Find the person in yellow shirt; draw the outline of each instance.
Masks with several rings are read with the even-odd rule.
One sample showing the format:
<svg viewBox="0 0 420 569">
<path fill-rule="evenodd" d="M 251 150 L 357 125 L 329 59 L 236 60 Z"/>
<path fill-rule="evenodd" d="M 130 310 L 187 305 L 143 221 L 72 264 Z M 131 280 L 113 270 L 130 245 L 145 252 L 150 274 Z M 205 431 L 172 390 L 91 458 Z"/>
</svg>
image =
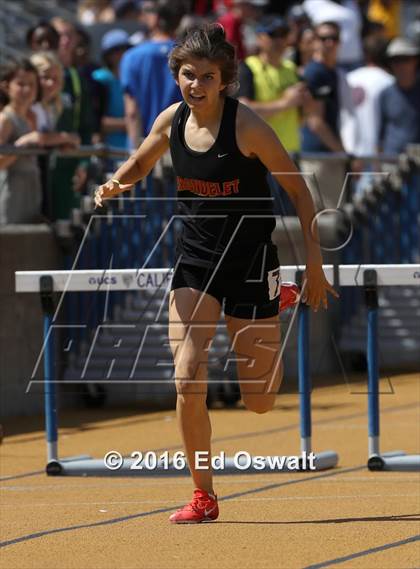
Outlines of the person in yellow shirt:
<svg viewBox="0 0 420 569">
<path fill-rule="evenodd" d="M 240 72 L 240 86 L 238 94 L 239 100 L 247 105 L 263 118 L 273 129 L 286 150 L 291 153 L 300 151 L 300 115 L 299 108 L 311 97 L 304 83 L 299 80 L 296 67 L 293 62 L 283 59 L 284 53 L 288 45 L 289 27 L 283 19 L 276 16 L 268 16 L 256 27 L 259 51 L 258 55 L 248 56 L 241 65 Z"/>
<path fill-rule="evenodd" d="M 369 20 L 373 22 L 382 24 L 385 29 L 386 36 L 390 39 L 400 35 L 401 0 L 371 0 L 369 4 L 368 15 Z"/>
</svg>

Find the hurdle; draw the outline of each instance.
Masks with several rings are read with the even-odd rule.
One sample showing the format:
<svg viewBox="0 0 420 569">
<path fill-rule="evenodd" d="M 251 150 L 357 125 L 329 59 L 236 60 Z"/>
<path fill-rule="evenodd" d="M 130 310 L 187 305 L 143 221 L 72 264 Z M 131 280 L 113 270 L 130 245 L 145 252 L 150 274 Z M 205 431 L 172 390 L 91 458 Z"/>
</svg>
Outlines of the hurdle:
<svg viewBox="0 0 420 569">
<path fill-rule="evenodd" d="M 75 271 L 19 271 L 15 272 L 17 293 L 36 292 L 40 294 L 44 317 L 44 343 L 43 347 L 44 363 L 44 393 L 47 448 L 47 462 L 46 471 L 48 475 L 92 476 L 139 475 L 147 476 L 164 475 L 188 475 L 188 468 L 177 469 L 159 462 L 153 470 L 133 469 L 134 458 L 125 458 L 119 470 L 109 470 L 102 460 L 83 455 L 79 457 L 60 459 L 58 453 L 58 423 L 55 385 L 58 381 L 53 379 L 53 345 L 52 330 L 54 311 L 53 295 L 58 292 L 98 291 L 102 285 L 108 291 L 138 291 L 145 288 L 152 290 L 169 284 L 172 277 L 172 269 L 111 269 L 107 270 Z M 379 454 L 379 394 L 377 338 L 377 287 L 382 286 L 420 285 L 420 265 L 405 264 L 401 265 L 323 265 L 327 280 L 333 284 L 338 277 L 340 286 L 363 286 L 369 303 L 367 357 L 368 363 L 369 431 L 369 468 L 389 470 L 417 470 L 420 466 L 420 455 L 407 456 L 403 451 Z M 309 308 L 301 303 L 298 308 L 298 367 L 300 402 L 300 443 L 302 457 L 312 452 L 311 387 L 309 361 Z M 314 465 L 316 471 L 335 467 L 338 462 L 338 454 L 332 450 L 315 453 Z M 286 266 L 281 268 L 283 281 L 293 280 L 304 270 L 304 266 Z M 227 457 L 224 469 L 215 473 L 226 474 L 242 473 L 233 457 Z M 276 457 L 265 457 L 264 468 L 257 472 L 273 472 L 271 465 Z M 302 458 L 298 470 L 308 471 Z M 286 465 L 281 471 L 291 471 Z M 257 471 L 250 469 L 247 473 Z"/>
<path fill-rule="evenodd" d="M 393 471 L 420 471 L 420 455 L 407 455 L 402 451 L 392 451 L 382 454 L 380 452 L 380 415 L 379 390 L 378 333 L 378 287 L 380 283 L 377 270 L 370 269 L 363 272 L 363 282 L 365 293 L 365 303 L 367 310 L 367 344 L 368 382 L 368 416 L 369 426 L 368 449 L 368 468 L 372 471 L 388 470 Z M 420 285 L 420 265 L 413 265 L 411 271 L 414 284 Z M 403 276 L 399 275 L 399 284 L 402 284 Z M 408 274 L 407 285 L 410 280 L 410 274 Z"/>
</svg>

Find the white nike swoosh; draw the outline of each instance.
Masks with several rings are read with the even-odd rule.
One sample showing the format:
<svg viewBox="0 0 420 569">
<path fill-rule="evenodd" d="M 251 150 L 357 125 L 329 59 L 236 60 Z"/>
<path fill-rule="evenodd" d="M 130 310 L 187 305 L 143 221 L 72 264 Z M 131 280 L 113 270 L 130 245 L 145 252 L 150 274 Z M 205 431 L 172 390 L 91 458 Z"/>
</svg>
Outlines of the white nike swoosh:
<svg viewBox="0 0 420 569">
<path fill-rule="evenodd" d="M 226 154 L 218 154 L 218 158 L 222 158 L 228 155 L 228 153 L 224 153 Z"/>
<path fill-rule="evenodd" d="M 204 511 L 204 515 L 207 516 L 211 513 L 216 509 L 216 506 L 214 506 L 209 510 L 205 509 Z"/>
</svg>

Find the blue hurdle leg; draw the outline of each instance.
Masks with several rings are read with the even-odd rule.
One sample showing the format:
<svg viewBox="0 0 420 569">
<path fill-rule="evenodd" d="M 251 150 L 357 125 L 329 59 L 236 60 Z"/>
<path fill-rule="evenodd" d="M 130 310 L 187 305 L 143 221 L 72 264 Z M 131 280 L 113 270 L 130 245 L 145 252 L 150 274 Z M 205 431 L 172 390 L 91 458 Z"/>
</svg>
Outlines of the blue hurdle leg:
<svg viewBox="0 0 420 569">
<path fill-rule="evenodd" d="M 56 396 L 54 378 L 54 339 L 53 334 L 54 330 L 52 324 L 54 312 L 54 304 L 53 300 L 54 284 L 51 276 L 44 275 L 40 277 L 39 283 L 41 303 L 44 316 L 43 322 L 44 358 L 44 395 L 45 417 L 47 445 L 47 456 L 48 462 L 56 460 L 58 455 L 57 448 L 58 444 L 57 417 L 57 411 Z"/>
<path fill-rule="evenodd" d="M 406 457 L 404 451 L 396 451 L 380 454 L 380 418 L 379 385 L 378 340 L 378 305 L 377 282 L 377 275 L 375 270 L 369 269 L 364 272 L 365 301 L 367 308 L 367 355 L 368 377 L 368 466 L 369 470 L 418 470 L 420 466 L 420 455 L 415 455 Z"/>
<path fill-rule="evenodd" d="M 304 456 L 312 453 L 312 437 L 311 402 L 311 391 L 312 387 L 311 383 L 310 366 L 309 322 L 310 318 L 309 314 L 310 308 L 305 304 L 301 303 L 299 307 L 298 322 L 298 371 L 299 383 L 300 405 L 300 426 L 301 444 L 302 462 Z M 332 451 L 324 451 L 315 453 L 314 465 L 316 470 L 321 470 L 335 467 L 338 462 L 338 456 L 336 452 Z M 304 465 L 301 470 L 305 470 Z"/>
<path fill-rule="evenodd" d="M 378 307 L 372 306 L 368 308 L 367 335 L 367 354 L 368 376 L 368 421 L 369 425 L 368 462 L 368 469 L 373 470 L 420 471 L 420 455 L 414 455 L 406 456 L 403 451 L 396 451 L 380 454 L 380 416 L 379 393 L 378 338 Z"/>
<path fill-rule="evenodd" d="M 53 376 L 54 374 L 54 343 L 52 323 L 52 316 L 49 314 L 44 314 L 44 393 L 45 415 L 47 446 L 47 461 L 57 460 L 58 454 L 57 409 L 55 385 Z"/>
<path fill-rule="evenodd" d="M 378 307 L 368 308 L 367 325 L 367 356 L 368 378 L 368 418 L 369 440 L 368 447 L 369 456 L 380 454 L 379 443 L 380 430 L 379 417 L 379 382 L 378 359 L 378 332 L 377 328 L 378 312 Z"/>
<path fill-rule="evenodd" d="M 300 422 L 301 448 L 302 452 L 311 453 L 311 437 L 312 433 L 311 422 L 311 384 L 310 371 L 309 348 L 309 307 L 303 303 L 299 306 L 298 321 L 298 379 L 300 402 Z"/>
<path fill-rule="evenodd" d="M 299 307 L 298 326 L 299 324 L 298 339 L 298 364 L 299 386 L 300 412 L 300 445 L 302 456 L 302 460 L 305 455 L 309 455 L 312 451 L 312 428 L 311 405 L 311 393 L 312 387 L 310 369 L 309 344 L 309 312 L 310 308 L 305 304 L 301 303 Z M 315 453 L 314 465 L 316 470 L 322 470 L 336 466 L 338 462 L 338 456 L 336 452 L 329 450 Z M 302 467 L 303 471 L 306 468 Z"/>
</svg>

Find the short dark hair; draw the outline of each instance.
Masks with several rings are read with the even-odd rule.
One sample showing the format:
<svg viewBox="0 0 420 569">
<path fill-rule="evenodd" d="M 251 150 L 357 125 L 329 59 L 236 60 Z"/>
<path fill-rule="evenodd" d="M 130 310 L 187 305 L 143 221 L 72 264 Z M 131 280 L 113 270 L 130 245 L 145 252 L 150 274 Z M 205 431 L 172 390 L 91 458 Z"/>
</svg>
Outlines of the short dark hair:
<svg viewBox="0 0 420 569">
<path fill-rule="evenodd" d="M 40 20 L 37 24 L 29 28 L 26 33 L 26 45 L 31 48 L 31 45 L 34 34 L 39 28 L 43 28 L 47 30 L 49 34 L 52 41 L 51 49 L 56 50 L 59 44 L 59 35 L 57 31 L 48 21 L 44 20 Z"/>
<path fill-rule="evenodd" d="M 186 12 L 185 7 L 182 3 L 174 1 L 170 2 L 166 0 L 162 0 L 156 3 L 154 10 L 158 17 L 157 27 L 164 33 L 171 35 L 175 33 L 182 19 Z"/>
<path fill-rule="evenodd" d="M 1 66 L 0 73 L 0 81 L 10 82 L 17 74 L 20 69 L 26 72 L 32 72 L 37 75 L 37 70 L 30 61 L 29 59 L 25 58 L 11 58 L 5 63 Z"/>
<path fill-rule="evenodd" d="M 219 66 L 221 74 L 222 83 L 232 90 L 237 83 L 238 71 L 238 67 L 235 50 L 234 46 L 226 40 L 224 28 L 218 24 L 207 24 L 187 30 L 183 38 L 181 38 L 169 56 L 169 66 L 174 78 L 178 79 L 179 69 L 187 58 L 206 59 Z"/>
<path fill-rule="evenodd" d="M 21 70 L 34 73 L 37 79 L 37 99 L 40 93 L 40 87 L 39 76 L 36 67 L 31 63 L 29 59 L 25 58 L 14 58 L 9 60 L 1 66 L 0 71 L 0 83 L 9 83 L 17 74 Z M 9 103 L 7 93 L 5 93 L 5 94 Z"/>
<path fill-rule="evenodd" d="M 386 67 L 387 63 L 386 51 L 389 41 L 384 38 L 372 36 L 368 36 L 363 43 L 363 49 L 366 62 L 372 63 L 382 67 Z"/>
<path fill-rule="evenodd" d="M 314 29 L 317 34 L 319 29 L 321 26 L 327 26 L 331 27 L 335 29 L 337 34 L 340 35 L 341 29 L 340 25 L 337 22 L 328 20 L 327 21 L 321 22 L 315 25 L 314 28 Z"/>
</svg>

